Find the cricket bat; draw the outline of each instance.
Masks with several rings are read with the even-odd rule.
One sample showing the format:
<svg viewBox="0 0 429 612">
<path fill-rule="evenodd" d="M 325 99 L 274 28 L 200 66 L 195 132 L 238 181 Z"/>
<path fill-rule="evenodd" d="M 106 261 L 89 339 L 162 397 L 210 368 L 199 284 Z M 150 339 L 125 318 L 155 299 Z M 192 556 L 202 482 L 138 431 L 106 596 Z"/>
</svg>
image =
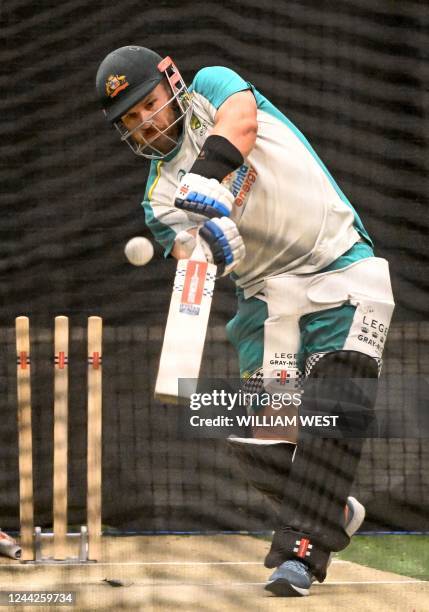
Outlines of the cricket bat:
<svg viewBox="0 0 429 612">
<path fill-rule="evenodd" d="M 201 363 L 213 294 L 216 275 L 216 265 L 208 263 L 201 246 L 197 240 L 197 245 L 189 259 L 178 260 L 161 354 L 159 368 L 155 388 L 155 399 L 165 403 L 178 403 L 179 398 L 188 398 L 196 389 Z M 187 379 L 183 383 L 179 384 L 179 379 Z"/>
</svg>

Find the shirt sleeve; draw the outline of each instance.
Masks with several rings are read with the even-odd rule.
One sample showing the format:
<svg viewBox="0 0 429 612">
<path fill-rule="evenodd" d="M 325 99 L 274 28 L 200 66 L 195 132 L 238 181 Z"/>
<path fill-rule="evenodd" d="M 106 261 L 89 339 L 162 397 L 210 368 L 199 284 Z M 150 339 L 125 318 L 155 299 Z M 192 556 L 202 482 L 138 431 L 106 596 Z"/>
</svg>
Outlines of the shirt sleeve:
<svg viewBox="0 0 429 612">
<path fill-rule="evenodd" d="M 163 246 L 164 250 L 164 256 L 167 257 L 172 251 L 177 234 L 182 231 L 193 228 L 196 224 L 191 221 L 185 212 L 172 206 L 168 203 L 162 203 L 157 197 L 156 189 L 160 176 L 163 161 L 159 161 L 156 163 L 152 162 L 146 188 L 144 199 L 142 203 L 145 214 L 145 222 L 157 242 Z"/>
<path fill-rule="evenodd" d="M 234 71 L 225 67 L 216 66 L 204 68 L 197 72 L 191 85 L 190 90 L 202 95 L 217 109 L 232 95 L 241 91 L 244 91 L 252 88 L 250 84 L 248 83 Z"/>
</svg>

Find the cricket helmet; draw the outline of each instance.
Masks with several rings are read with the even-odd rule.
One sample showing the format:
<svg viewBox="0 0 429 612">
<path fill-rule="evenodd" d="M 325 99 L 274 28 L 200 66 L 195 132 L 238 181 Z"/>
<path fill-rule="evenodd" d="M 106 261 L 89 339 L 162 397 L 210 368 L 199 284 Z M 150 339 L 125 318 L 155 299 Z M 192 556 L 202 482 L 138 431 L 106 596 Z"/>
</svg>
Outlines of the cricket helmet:
<svg viewBox="0 0 429 612">
<path fill-rule="evenodd" d="M 170 57 L 163 58 L 156 52 L 147 48 L 138 46 L 124 46 L 109 53 L 101 63 L 98 69 L 96 79 L 96 87 L 98 96 L 107 120 L 119 130 L 122 140 L 126 142 L 136 154 L 151 159 L 161 159 L 167 155 L 158 150 L 151 143 L 139 144 L 133 140 L 132 134 L 141 127 L 138 126 L 129 132 L 120 118 L 142 100 L 160 83 L 165 79 L 171 91 L 171 96 L 167 103 L 173 106 L 175 113 L 175 121 L 164 131 L 158 130 L 162 135 L 177 123 L 182 123 L 191 108 L 191 97 L 179 72 Z M 180 139 L 172 139 L 172 150 L 180 144 Z M 163 109 L 158 109 L 148 121 L 152 121 L 156 114 Z"/>
</svg>

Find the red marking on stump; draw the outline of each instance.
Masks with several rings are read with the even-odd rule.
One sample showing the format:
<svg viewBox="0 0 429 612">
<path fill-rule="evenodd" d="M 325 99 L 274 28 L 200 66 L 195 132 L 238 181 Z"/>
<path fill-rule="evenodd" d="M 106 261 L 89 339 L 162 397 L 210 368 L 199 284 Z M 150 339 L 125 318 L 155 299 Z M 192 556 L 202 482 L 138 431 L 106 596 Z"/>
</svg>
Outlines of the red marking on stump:
<svg viewBox="0 0 429 612">
<path fill-rule="evenodd" d="M 100 352 L 94 352 L 92 356 L 92 365 L 94 369 L 99 369 L 101 362 L 101 357 L 99 353 Z"/>
<path fill-rule="evenodd" d="M 27 353 L 26 351 L 22 351 L 19 356 L 20 362 L 20 367 L 22 370 L 27 369 Z"/>
</svg>

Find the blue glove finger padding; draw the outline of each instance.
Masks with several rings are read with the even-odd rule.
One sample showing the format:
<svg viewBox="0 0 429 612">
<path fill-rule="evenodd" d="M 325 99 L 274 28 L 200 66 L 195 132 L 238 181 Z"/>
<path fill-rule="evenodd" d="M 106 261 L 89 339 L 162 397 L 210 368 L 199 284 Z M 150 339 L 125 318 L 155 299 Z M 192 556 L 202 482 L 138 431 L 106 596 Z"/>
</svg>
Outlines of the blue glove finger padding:
<svg viewBox="0 0 429 612">
<path fill-rule="evenodd" d="M 232 263 L 234 259 L 230 244 L 229 244 L 228 240 L 223 232 L 216 224 L 211 221 L 207 221 L 200 229 L 199 232 L 200 236 L 204 239 L 210 248 L 213 256 L 213 261 L 218 267 L 218 276 L 222 275 L 226 266 Z"/>
<path fill-rule="evenodd" d="M 174 203 L 175 207 L 191 212 L 200 214 L 210 218 L 230 217 L 230 213 L 229 209 L 219 201 L 209 196 L 206 196 L 202 193 L 193 191 L 187 194 L 185 199 L 180 198 L 176 198 Z"/>
</svg>

